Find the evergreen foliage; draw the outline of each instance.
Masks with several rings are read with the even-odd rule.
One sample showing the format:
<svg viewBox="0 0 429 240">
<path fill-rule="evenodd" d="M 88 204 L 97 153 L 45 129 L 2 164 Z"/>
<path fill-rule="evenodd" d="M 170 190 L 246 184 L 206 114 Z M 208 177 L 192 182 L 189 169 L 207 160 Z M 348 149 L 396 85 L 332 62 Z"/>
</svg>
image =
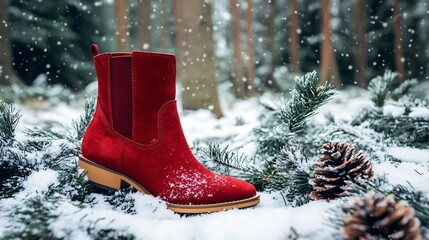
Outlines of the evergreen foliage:
<svg viewBox="0 0 429 240">
<path fill-rule="evenodd" d="M 376 106 L 381 107 L 383 106 L 385 101 L 390 93 L 395 84 L 396 80 L 397 74 L 389 70 L 385 72 L 383 76 L 378 76 L 371 81 L 370 82 L 368 88 L 371 94 L 371 99 L 374 103 Z"/>
<path fill-rule="evenodd" d="M 287 144 L 297 141 L 296 134 L 299 134 L 303 132 L 308 120 L 317 113 L 317 109 L 331 99 L 335 93 L 332 86 L 326 83 L 320 86 L 316 72 L 313 71 L 295 79 L 296 83 L 295 87 L 290 91 L 292 97 L 288 100 L 283 100 L 283 105 L 269 112 L 268 115 L 263 121 L 260 128 L 255 129 L 255 132 L 258 137 L 259 153 L 262 154 L 266 153 L 267 156 L 272 155 L 273 152 L 278 152 Z"/>
<path fill-rule="evenodd" d="M 231 150 L 229 146 L 222 147 L 217 141 L 209 141 L 206 146 L 200 146 L 200 143 L 197 143 L 194 147 L 194 151 L 204 164 L 211 169 L 211 170 L 222 174 L 239 176 L 241 173 L 245 173 L 250 171 L 249 167 L 251 162 L 244 154 L 240 154 L 236 151 Z"/>
<path fill-rule="evenodd" d="M 14 217 L 13 221 L 9 222 L 8 230 L 2 239 L 66 239 L 70 238 L 69 234 L 64 236 L 64 233 L 58 233 L 52 230 L 53 226 L 60 217 L 61 219 L 61 208 L 65 200 L 58 197 L 50 197 L 36 196 L 28 199 L 24 202 L 22 208 L 17 208 L 10 212 Z M 103 226 L 97 226 L 99 220 L 86 220 L 76 226 L 82 232 L 87 233 L 90 238 L 95 239 L 135 239 L 135 236 L 125 231 L 112 228 L 107 228 Z M 77 206 L 82 208 L 85 206 L 77 204 Z M 83 215 L 81 221 L 86 217 Z M 17 222 L 20 224 L 15 224 Z"/>
<path fill-rule="evenodd" d="M 77 167 L 74 159 L 80 151 L 80 139 L 71 137 L 74 135 L 78 136 L 77 131 L 76 133 L 56 132 L 49 129 L 42 129 L 36 128 L 27 130 L 26 136 L 19 140 L 15 138 L 14 133 L 16 125 L 20 117 L 19 112 L 12 107 L 12 105 L 1 103 L 3 109 L 0 113 L 1 119 L 2 136 L 0 156 L 0 184 L 2 187 L 0 191 L 0 197 L 9 197 L 21 190 L 23 181 L 28 177 L 31 172 L 47 169 L 52 169 L 60 172 L 60 185 L 51 188 L 47 195 L 61 194 L 75 200 L 83 201 L 89 192 L 85 176 Z M 75 124 L 85 129 L 89 119 L 82 117 Z M 91 114 L 90 99 L 86 104 L 87 114 Z M 76 130 L 83 130 L 77 128 Z"/>
<path fill-rule="evenodd" d="M 83 135 L 95 111 L 95 98 L 89 98 L 85 103 L 85 112 L 78 119 L 73 121 L 73 129 L 69 132 L 54 131 L 50 129 L 40 128 L 29 129 L 18 140 L 15 135 L 15 128 L 21 117 L 19 113 L 12 105 L 0 102 L 0 129 L 1 133 L 0 144 L 0 199 L 15 198 L 20 194 L 30 194 L 26 200 L 13 207 L 0 205 L 0 212 L 11 219 L 6 233 L 1 239 L 49 239 L 64 238 L 54 234 L 52 223 L 63 216 L 58 213 L 62 203 L 68 202 L 79 209 L 89 208 L 95 199 L 89 194 L 93 191 L 89 186 L 84 172 L 77 167 L 76 157 L 80 150 L 80 144 Z M 49 186 L 47 190 L 34 193 L 25 193 L 23 185 L 33 173 L 50 170 L 58 173 L 57 182 Z M 98 220 L 77 226 L 94 239 L 134 239 L 134 236 L 126 232 L 112 228 L 96 227 Z M 133 198 L 127 193 L 120 192 L 114 195 L 108 195 L 104 196 L 106 202 L 112 205 L 112 209 L 128 213 L 133 213 Z"/>
<path fill-rule="evenodd" d="M 195 144 L 193 150 L 206 166 L 219 173 L 242 178 L 254 184 L 258 191 L 273 192 L 280 192 L 286 206 L 299 206 L 310 201 L 309 194 L 313 190 L 308 180 L 314 178 L 312 163 L 316 160 L 316 151 L 326 142 L 335 141 L 355 144 L 367 153 L 373 162 L 392 161 L 402 161 L 387 157 L 385 148 L 391 146 L 405 146 L 411 144 L 415 147 L 424 147 L 428 142 L 427 131 L 428 119 L 415 114 L 415 108 L 426 109 L 428 105 L 425 101 L 414 98 L 411 93 L 417 81 L 409 80 L 398 86 L 393 83 L 395 74 L 388 71 L 384 76 L 375 78 L 369 86 L 374 104 L 363 109 L 350 121 L 336 121 L 334 116 L 328 116 L 329 122 L 322 126 L 309 121 L 319 108 L 333 96 L 334 92 L 329 85 L 319 86 L 315 73 L 309 73 L 298 79 L 289 99 L 277 108 L 267 109 L 262 115 L 262 124 L 253 133 L 256 138 L 257 150 L 255 156 L 246 156 L 229 145 L 213 141 Z M 103 201 L 115 211 L 133 214 L 137 213 L 135 206 L 135 196 L 129 191 L 123 191 L 110 195 L 99 195 L 95 197 L 85 178 L 85 174 L 77 168 L 75 157 L 79 154 L 82 137 L 95 111 L 95 99 L 91 98 L 86 101 L 83 114 L 73 122 L 69 131 L 56 131 L 44 127 L 28 129 L 22 134 L 16 134 L 15 130 L 21 114 L 11 105 L 0 102 L 0 198 L 15 198 L 24 192 L 25 182 L 35 173 L 48 170 L 58 172 L 57 183 L 47 189 L 29 197 L 14 210 L 6 206 L 1 206 L 0 212 L 15 215 L 5 239 L 28 238 L 58 238 L 53 232 L 51 223 L 62 217 L 58 213 L 63 202 L 82 210 L 88 209 L 96 201 Z M 381 178 L 373 182 L 349 181 L 347 190 L 352 195 L 361 195 L 369 190 L 385 195 L 394 194 L 396 199 L 405 201 L 416 210 L 415 215 L 421 222 L 424 229 L 429 229 L 429 201 L 426 193 L 414 190 L 412 186 L 392 185 Z M 104 239 L 131 238 L 135 237 L 125 231 L 112 228 L 97 227 L 97 221 L 90 220 L 78 228 L 94 238 Z M 387 114 L 386 105 L 401 109 L 395 116 Z M 392 81 L 392 86 L 382 84 L 387 80 Z M 379 89 L 388 86 L 389 90 Z"/>
<path fill-rule="evenodd" d="M 107 202 L 111 205 L 113 209 L 123 212 L 131 214 L 135 214 L 136 212 L 135 207 L 134 209 L 135 204 L 135 200 L 130 193 L 132 193 L 134 189 L 133 190 L 130 186 L 131 189 L 127 190 L 123 190 L 116 192 L 112 195 L 109 195 L 105 196 L 106 202 Z"/>
<path fill-rule="evenodd" d="M 296 79 L 296 84 L 294 88 L 291 92 L 291 97 L 279 111 L 278 116 L 281 123 L 286 125 L 288 130 L 292 133 L 298 133 L 303 130 L 308 119 L 317 113 L 317 109 L 331 99 L 334 94 L 333 88 L 326 83 L 322 85 L 319 85 L 317 73 L 314 71 L 297 78 Z"/>
<path fill-rule="evenodd" d="M 89 44 L 96 42 L 107 46 L 102 39 L 107 34 L 112 32 L 112 25 L 103 23 L 103 16 L 108 8 L 109 4 L 96 4 L 92 1 L 86 0 L 46 1 L 42 2 L 31 0 L 29 1 L 12 1 L 9 8 L 11 37 L 13 45 L 13 57 L 15 71 L 24 82 L 29 85 L 41 74 L 46 75 L 49 84 L 59 83 L 73 90 L 81 90 L 92 80 L 89 76 L 92 69 L 90 62 L 91 58 L 88 49 Z"/>
<path fill-rule="evenodd" d="M 96 107 L 96 99 L 95 97 L 91 97 L 86 100 L 84 106 L 84 113 L 78 119 L 73 121 L 72 123 L 74 131 L 74 135 L 73 136 L 76 140 L 81 141 L 88 126 L 94 115 Z"/>
<path fill-rule="evenodd" d="M 416 99 L 410 94 L 412 90 L 418 83 L 415 79 L 407 80 L 399 86 L 396 85 L 396 74 L 387 70 L 383 77 L 377 77 L 372 80 L 369 85 L 369 89 L 374 106 L 370 106 L 362 110 L 360 114 L 350 124 L 354 126 L 364 126 L 384 135 L 386 138 L 403 145 L 410 145 L 419 147 L 423 147 L 429 145 L 429 119 L 424 117 L 413 111 L 420 109 L 429 109 L 429 104 L 422 100 Z M 391 113 L 388 109 L 392 109 L 396 112 Z"/>
<path fill-rule="evenodd" d="M 0 139 L 2 144 L 5 144 L 10 141 L 15 137 L 15 130 L 17 125 L 20 118 L 20 115 L 18 111 L 11 105 L 0 102 Z"/>
<path fill-rule="evenodd" d="M 56 198 L 52 199 L 46 199 L 39 197 L 34 197 L 27 200 L 24 204 L 24 208 L 18 208 L 12 213 L 15 217 L 15 221 L 19 222 L 22 226 L 17 226 L 13 224 L 10 224 L 8 233 L 2 239 L 53 239 L 52 232 L 49 228 L 49 225 L 52 220 L 59 216 L 53 213 L 58 203 Z"/>
</svg>

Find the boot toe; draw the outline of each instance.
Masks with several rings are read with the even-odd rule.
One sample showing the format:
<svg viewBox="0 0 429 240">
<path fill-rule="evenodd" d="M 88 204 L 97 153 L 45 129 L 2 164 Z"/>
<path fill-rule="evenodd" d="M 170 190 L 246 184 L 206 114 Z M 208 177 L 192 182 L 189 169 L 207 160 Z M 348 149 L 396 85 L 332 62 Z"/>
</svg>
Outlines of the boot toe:
<svg viewBox="0 0 429 240">
<path fill-rule="evenodd" d="M 253 197 L 257 195 L 257 193 L 255 187 L 251 184 L 245 181 L 238 179 L 230 177 L 228 177 L 231 183 L 231 186 L 228 201 L 236 201 L 245 199 Z"/>
</svg>

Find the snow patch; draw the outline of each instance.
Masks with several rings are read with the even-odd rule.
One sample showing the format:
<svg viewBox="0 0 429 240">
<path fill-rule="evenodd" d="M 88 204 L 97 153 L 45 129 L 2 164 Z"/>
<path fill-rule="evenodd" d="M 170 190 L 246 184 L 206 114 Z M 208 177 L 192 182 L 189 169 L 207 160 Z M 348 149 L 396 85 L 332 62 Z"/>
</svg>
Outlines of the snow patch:
<svg viewBox="0 0 429 240">
<path fill-rule="evenodd" d="M 413 118 L 418 118 L 429 119 L 429 108 L 425 107 L 412 107 L 409 116 Z"/>
<path fill-rule="evenodd" d="M 64 201 L 58 208 L 56 213 L 61 217 L 49 226 L 54 230 L 55 236 L 76 239 L 90 239 L 86 232 L 82 230 L 89 226 L 93 227 L 97 230 L 112 228 L 135 235 L 139 239 L 263 239 L 286 239 L 290 233 L 291 228 L 303 233 L 314 239 L 326 239 L 331 237 L 335 229 L 329 228 L 325 225 L 328 215 L 327 210 L 333 206 L 329 203 L 322 201 L 318 202 L 312 202 L 304 206 L 295 208 L 273 207 L 239 210 L 233 210 L 211 214 L 182 217 L 175 215 L 157 219 L 147 215 L 130 215 L 105 209 L 89 208 L 80 209 Z M 308 230 L 311 225 L 311 231 Z"/>
<path fill-rule="evenodd" d="M 159 198 L 149 195 L 136 192 L 132 194 L 135 200 L 134 204 L 138 215 L 143 217 L 144 216 L 154 219 L 176 219 L 180 218 L 179 215 L 175 214 L 171 211 L 167 209 L 167 207 L 166 203 Z"/>
<path fill-rule="evenodd" d="M 378 164 L 373 165 L 374 171 L 379 177 L 385 177 L 390 184 L 395 185 L 412 186 L 414 190 L 422 191 L 429 193 L 429 185 L 427 184 L 429 181 L 429 176 L 427 173 L 427 166 L 418 165 L 414 163 L 406 162 L 398 163 L 394 165 L 390 162 L 383 162 Z"/>
<path fill-rule="evenodd" d="M 25 194 L 32 195 L 45 192 L 48 191 L 50 186 L 56 186 L 58 185 L 58 181 L 59 173 L 56 171 L 49 169 L 45 170 L 36 171 L 30 174 L 25 182 L 23 183 L 24 191 L 23 191 Z"/>
<path fill-rule="evenodd" d="M 391 147 L 386 149 L 388 154 L 394 157 L 403 161 L 409 162 L 424 163 L 429 163 L 429 149 L 419 149 L 408 147 Z"/>
<path fill-rule="evenodd" d="M 405 107 L 396 106 L 392 105 L 385 105 L 383 108 L 383 115 L 388 116 L 398 117 L 404 114 L 405 112 Z"/>
</svg>

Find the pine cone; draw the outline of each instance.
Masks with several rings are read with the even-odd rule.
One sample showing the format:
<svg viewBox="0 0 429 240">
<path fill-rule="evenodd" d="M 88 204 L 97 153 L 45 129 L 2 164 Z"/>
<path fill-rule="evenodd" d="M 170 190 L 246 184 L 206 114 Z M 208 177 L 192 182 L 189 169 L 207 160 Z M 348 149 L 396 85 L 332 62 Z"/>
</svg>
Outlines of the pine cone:
<svg viewBox="0 0 429 240">
<path fill-rule="evenodd" d="M 321 147 L 323 148 L 317 152 L 322 155 L 313 165 L 317 167 L 313 172 L 316 177 L 308 182 L 313 186 L 314 191 L 310 192 L 310 198 L 314 200 L 327 199 L 327 200 L 345 196 L 346 194 L 344 189 L 347 185 L 346 181 L 348 178 L 352 180 L 357 179 L 372 179 L 374 175 L 371 162 L 369 161 L 367 156 L 363 154 L 363 151 L 353 152 L 356 150 L 354 145 L 350 146 L 346 143 L 341 144 L 337 142 L 333 143 L 326 143 Z"/>
<path fill-rule="evenodd" d="M 349 214 L 344 219 L 344 225 L 341 230 L 346 235 L 346 239 L 360 239 L 364 240 L 369 239 L 393 239 L 416 240 L 422 240 L 424 239 L 420 231 L 420 221 L 414 217 L 414 209 L 410 207 L 403 201 L 395 202 L 393 195 L 386 196 L 376 195 L 371 191 L 359 198 L 355 198 L 355 203 L 351 206 L 342 207 L 344 211 Z"/>
</svg>

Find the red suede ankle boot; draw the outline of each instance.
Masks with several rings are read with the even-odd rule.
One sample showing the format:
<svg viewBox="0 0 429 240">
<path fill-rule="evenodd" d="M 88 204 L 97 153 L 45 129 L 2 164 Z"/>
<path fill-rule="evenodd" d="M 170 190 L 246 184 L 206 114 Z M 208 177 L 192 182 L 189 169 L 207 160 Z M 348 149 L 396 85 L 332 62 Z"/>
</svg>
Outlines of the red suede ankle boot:
<svg viewBox="0 0 429 240">
<path fill-rule="evenodd" d="M 96 112 L 84 136 L 82 144 L 82 153 L 79 157 L 79 166 L 84 169 L 90 182 L 105 189 L 118 190 L 127 185 L 131 185 L 139 191 L 156 196 L 167 202 L 168 208 L 179 213 L 204 213 L 228 209 L 250 207 L 259 203 L 259 197 L 253 185 L 238 179 L 214 173 L 204 167 L 194 156 L 189 148 L 182 130 L 176 105 L 175 94 L 175 55 L 145 52 L 119 53 L 99 53 L 98 45 L 92 44 L 91 50 L 98 79 L 98 94 Z"/>
</svg>

